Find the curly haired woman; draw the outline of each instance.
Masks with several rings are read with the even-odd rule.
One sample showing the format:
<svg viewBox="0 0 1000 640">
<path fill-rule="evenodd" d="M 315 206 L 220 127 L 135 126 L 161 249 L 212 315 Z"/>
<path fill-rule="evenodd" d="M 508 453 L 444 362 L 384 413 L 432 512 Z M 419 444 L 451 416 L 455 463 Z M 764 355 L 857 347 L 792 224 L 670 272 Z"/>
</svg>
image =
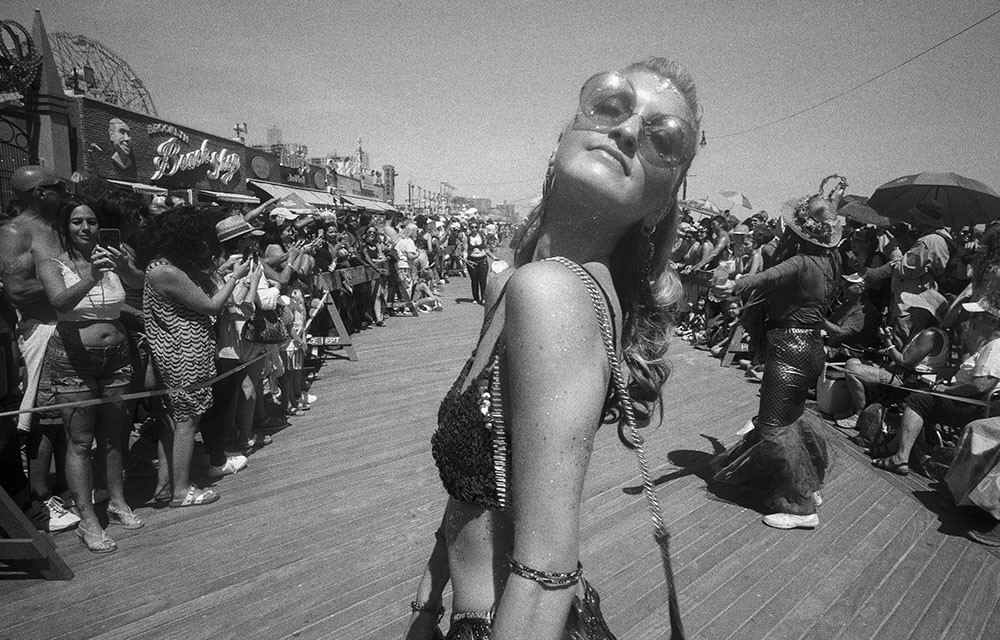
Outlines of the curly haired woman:
<svg viewBox="0 0 1000 640">
<path fill-rule="evenodd" d="M 222 312 L 237 285 L 249 273 L 250 263 L 232 259 L 219 270 L 232 271 L 232 276 L 216 291 L 210 281 L 219 247 L 213 217 L 193 206 L 184 205 L 167 210 L 152 220 L 141 239 L 140 263 L 146 274 L 143 309 L 146 329 L 156 370 L 161 383 L 169 388 L 177 388 L 205 381 L 216 375 L 214 317 Z M 201 490 L 191 484 L 189 476 L 195 436 L 201 417 L 213 402 L 211 387 L 206 386 L 192 391 L 178 391 L 167 395 L 167 408 L 172 428 L 163 430 L 160 440 L 160 459 L 169 462 L 159 468 L 156 499 L 169 500 L 170 507 L 184 507 L 208 504 L 217 500 L 220 495 L 209 489 Z"/>
</svg>

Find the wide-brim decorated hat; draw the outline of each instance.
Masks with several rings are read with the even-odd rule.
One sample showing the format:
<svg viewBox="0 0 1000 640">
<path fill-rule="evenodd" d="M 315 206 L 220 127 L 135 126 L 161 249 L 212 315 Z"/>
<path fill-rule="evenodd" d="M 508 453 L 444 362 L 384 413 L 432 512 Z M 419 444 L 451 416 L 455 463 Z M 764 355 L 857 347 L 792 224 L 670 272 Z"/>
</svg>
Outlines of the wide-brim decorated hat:
<svg viewBox="0 0 1000 640">
<path fill-rule="evenodd" d="M 805 203 L 797 207 L 791 213 L 786 213 L 783 217 L 785 224 L 801 238 L 813 244 L 826 248 L 836 247 L 842 241 L 843 221 L 836 213 L 836 207 L 819 200 Z"/>
</svg>

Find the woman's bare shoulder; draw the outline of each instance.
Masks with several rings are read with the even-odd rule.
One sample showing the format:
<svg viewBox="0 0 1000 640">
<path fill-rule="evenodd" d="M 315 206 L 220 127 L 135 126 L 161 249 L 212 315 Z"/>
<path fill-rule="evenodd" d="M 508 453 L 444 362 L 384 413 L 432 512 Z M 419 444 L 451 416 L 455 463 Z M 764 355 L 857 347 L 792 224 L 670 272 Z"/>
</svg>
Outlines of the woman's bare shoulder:
<svg viewBox="0 0 1000 640">
<path fill-rule="evenodd" d="M 506 311 L 509 319 L 516 314 L 530 319 L 539 326 L 545 326 L 558 331 L 570 331 L 588 339 L 600 334 L 594 310 L 594 303 L 584 283 L 579 276 L 565 266 L 555 261 L 542 261 L 527 264 L 519 268 L 508 278 L 506 298 Z"/>
<path fill-rule="evenodd" d="M 166 262 L 161 262 L 150 266 L 146 272 L 146 279 L 152 287 L 158 290 L 163 287 L 172 285 L 185 280 L 189 280 L 186 274 L 180 269 L 174 265 Z"/>
</svg>

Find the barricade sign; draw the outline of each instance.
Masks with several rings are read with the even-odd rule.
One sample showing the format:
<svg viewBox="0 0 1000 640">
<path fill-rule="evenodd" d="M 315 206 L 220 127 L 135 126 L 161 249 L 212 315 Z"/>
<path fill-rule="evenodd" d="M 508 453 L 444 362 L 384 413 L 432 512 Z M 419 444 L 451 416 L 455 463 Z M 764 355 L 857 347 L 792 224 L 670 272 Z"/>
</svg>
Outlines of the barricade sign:
<svg viewBox="0 0 1000 640">
<path fill-rule="evenodd" d="M 330 291 L 325 291 L 318 304 L 311 312 L 304 329 L 309 346 L 342 348 L 350 361 L 357 361 L 358 357 L 351 340 L 334 301 Z M 327 336 L 311 336 L 311 331 L 314 327 L 314 322 L 318 328 L 324 324 L 328 325 Z M 321 318 L 320 322 L 315 322 L 317 318 Z"/>
</svg>

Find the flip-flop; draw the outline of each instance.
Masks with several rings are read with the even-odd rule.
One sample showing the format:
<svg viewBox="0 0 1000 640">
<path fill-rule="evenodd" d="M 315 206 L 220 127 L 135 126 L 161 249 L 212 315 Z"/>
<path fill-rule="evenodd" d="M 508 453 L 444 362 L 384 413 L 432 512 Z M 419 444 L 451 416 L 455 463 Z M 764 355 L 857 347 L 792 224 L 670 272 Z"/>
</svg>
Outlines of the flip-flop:
<svg viewBox="0 0 1000 640">
<path fill-rule="evenodd" d="M 872 460 L 871 465 L 881 470 L 888 471 L 897 475 L 906 476 L 909 474 L 909 467 L 907 463 L 894 463 L 890 461 L 890 458 L 877 458 Z"/>
<path fill-rule="evenodd" d="M 221 496 L 211 489 L 199 490 L 192 486 L 190 486 L 185 496 L 182 500 L 172 499 L 168 505 L 172 508 L 177 508 L 195 506 L 200 506 L 210 504 L 218 500 Z"/>
</svg>

